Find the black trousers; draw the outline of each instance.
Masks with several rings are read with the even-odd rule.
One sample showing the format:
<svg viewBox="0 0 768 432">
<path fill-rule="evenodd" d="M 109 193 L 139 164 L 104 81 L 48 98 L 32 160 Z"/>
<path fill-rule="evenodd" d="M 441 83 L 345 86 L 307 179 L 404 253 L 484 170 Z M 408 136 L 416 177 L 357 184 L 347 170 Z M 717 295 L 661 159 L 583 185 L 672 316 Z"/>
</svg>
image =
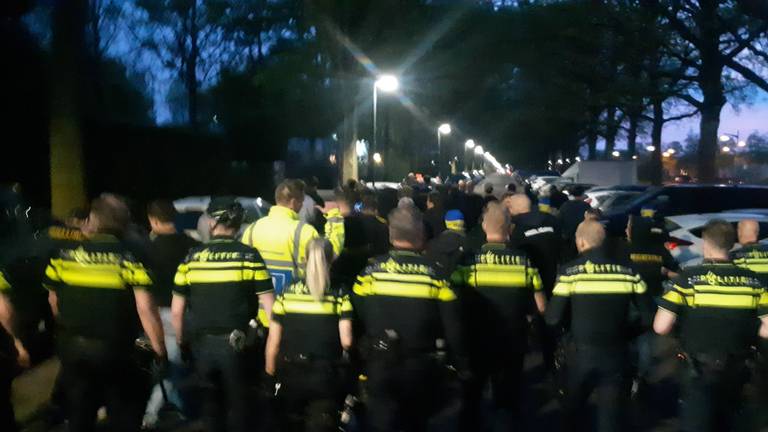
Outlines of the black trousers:
<svg viewBox="0 0 768 432">
<path fill-rule="evenodd" d="M 11 384 L 12 382 L 9 376 L 0 376 L 0 431 L 16 432 L 18 430 L 16 424 L 13 406 L 11 402 Z M 5 372 L 0 372 L 1 375 Z"/>
<path fill-rule="evenodd" d="M 66 401 L 66 414 L 69 420 L 69 432 L 89 432 L 95 429 L 97 410 L 106 404 L 110 430 L 115 431 L 135 432 L 140 428 L 145 401 L 142 397 L 143 378 L 137 365 L 131 356 L 133 346 L 128 342 L 113 342 L 74 336 L 63 336 L 59 342 L 59 355 L 61 362 L 61 372 L 67 384 L 63 390 Z"/>
<path fill-rule="evenodd" d="M 594 347 L 577 345 L 573 347 L 568 359 L 569 363 L 566 394 L 563 403 L 563 430 L 570 431 L 595 431 L 604 432 L 625 430 L 623 426 L 628 398 L 628 388 L 626 376 L 627 353 L 625 347 Z M 585 424 L 589 398 L 595 391 L 598 397 L 597 412 L 597 423 L 594 427 Z"/>
<path fill-rule="evenodd" d="M 398 361 L 374 359 L 368 361 L 368 431 L 380 432 L 401 431 L 426 431 L 429 420 L 442 404 L 440 387 L 442 371 L 436 362 L 427 356 L 412 358 L 403 358 Z"/>
<path fill-rule="evenodd" d="M 196 339 L 193 345 L 195 362 L 194 366 L 196 375 L 203 381 L 203 417 L 208 431 L 223 431 L 242 432 L 250 430 L 250 419 L 249 412 L 253 411 L 251 393 L 248 389 L 254 384 L 247 372 L 246 355 L 242 352 L 237 352 L 229 345 L 229 335 L 223 336 L 206 335 Z"/>
<path fill-rule="evenodd" d="M 465 387 L 464 412 L 461 417 L 461 429 L 466 431 L 491 429 L 496 430 L 510 430 L 518 413 L 521 391 L 523 363 L 525 354 L 525 339 L 521 338 L 516 341 L 512 339 L 506 339 L 503 344 L 519 348 L 515 350 L 494 350 L 475 354 L 473 370 L 474 377 Z M 483 397 L 485 388 L 490 384 L 491 398 L 495 412 L 492 419 L 486 418 L 482 413 Z"/>
<path fill-rule="evenodd" d="M 714 361 L 710 359 L 699 359 L 693 354 L 682 378 L 682 388 L 683 402 L 681 412 L 682 431 L 690 432 L 711 432 L 730 431 L 741 406 L 743 387 L 748 377 L 748 369 L 744 358 L 731 358 Z"/>
<path fill-rule="evenodd" d="M 321 432 L 338 430 L 340 411 L 343 404 L 345 378 L 340 368 L 329 361 L 294 362 L 282 361 L 278 369 L 278 377 L 281 385 L 278 395 L 282 416 L 283 431 L 304 431 Z"/>
</svg>

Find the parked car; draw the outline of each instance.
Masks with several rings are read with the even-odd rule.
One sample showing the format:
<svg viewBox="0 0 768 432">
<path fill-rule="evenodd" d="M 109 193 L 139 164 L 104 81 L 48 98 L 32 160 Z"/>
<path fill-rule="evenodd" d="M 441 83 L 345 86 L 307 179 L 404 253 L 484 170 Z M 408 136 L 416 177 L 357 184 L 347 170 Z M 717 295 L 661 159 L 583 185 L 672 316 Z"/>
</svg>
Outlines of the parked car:
<svg viewBox="0 0 768 432">
<path fill-rule="evenodd" d="M 554 183 L 561 178 L 558 176 L 535 176 L 528 179 L 531 186 L 533 192 L 537 192 L 545 186 Z"/>
<path fill-rule="evenodd" d="M 768 212 L 762 213 L 750 213 L 746 211 L 737 210 L 719 213 L 695 214 L 672 216 L 665 218 L 665 228 L 670 233 L 666 246 L 676 260 L 683 266 L 699 264 L 703 257 L 702 244 L 702 232 L 707 223 L 713 219 L 721 219 L 736 225 L 740 220 L 751 219 L 757 220 L 760 226 L 760 234 L 759 239 L 760 243 L 768 241 Z M 741 247 L 737 244 L 736 248 Z"/>
<path fill-rule="evenodd" d="M 768 187 L 752 185 L 716 185 L 682 184 L 648 188 L 650 189 L 625 205 L 611 209 L 604 214 L 603 221 L 610 235 L 619 236 L 623 235 L 629 214 L 640 214 L 641 209 L 648 207 L 654 208 L 659 216 L 664 217 L 691 214 L 719 213 L 724 211 L 747 208 L 768 209 Z"/>
</svg>

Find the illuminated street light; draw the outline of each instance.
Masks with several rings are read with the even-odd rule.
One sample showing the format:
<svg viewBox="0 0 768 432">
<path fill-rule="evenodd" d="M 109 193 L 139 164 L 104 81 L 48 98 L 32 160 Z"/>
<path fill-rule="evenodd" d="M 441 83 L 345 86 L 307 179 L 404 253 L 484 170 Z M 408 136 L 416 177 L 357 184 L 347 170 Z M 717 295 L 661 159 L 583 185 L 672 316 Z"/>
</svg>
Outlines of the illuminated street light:
<svg viewBox="0 0 768 432">
<path fill-rule="evenodd" d="M 667 150 L 667 154 L 668 153 L 671 155 L 675 154 L 676 150 L 672 148 L 671 148 Z"/>
<path fill-rule="evenodd" d="M 740 140 L 739 142 L 738 140 L 737 146 L 741 148 L 746 147 L 747 143 L 745 140 Z"/>
<path fill-rule="evenodd" d="M 730 147 L 726 146 L 724 146 L 723 145 L 722 150 L 725 153 L 729 153 L 731 151 Z"/>
<path fill-rule="evenodd" d="M 571 162 L 569 158 L 566 158 L 565 161 L 566 163 L 570 164 Z"/>
<path fill-rule="evenodd" d="M 637 155 L 633 155 L 632 158 L 633 160 L 637 160 L 638 158 L 638 156 Z"/>
<path fill-rule="evenodd" d="M 476 146 L 474 150 L 475 155 L 482 155 L 484 154 L 484 150 L 482 146 Z"/>
<path fill-rule="evenodd" d="M 654 152 L 656 150 L 655 146 L 651 145 L 650 145 L 646 147 L 646 150 L 649 152 Z"/>
<path fill-rule="evenodd" d="M 727 135 L 724 134 L 719 136 L 719 140 L 722 142 L 727 142 L 731 140 L 731 137 L 728 135 Z"/>
<path fill-rule="evenodd" d="M 668 152 L 664 152 L 663 154 L 662 152 L 662 156 L 666 158 L 670 157 L 670 154 Z"/>
<path fill-rule="evenodd" d="M 576 158 L 575 156 L 575 161 L 577 162 L 581 162 L 581 159 L 578 155 Z"/>
<path fill-rule="evenodd" d="M 443 164 L 441 139 L 442 135 L 447 135 L 451 134 L 452 129 L 450 124 L 444 123 L 438 126 L 437 132 L 438 152 L 438 176 L 442 178 L 442 168 Z"/>
<path fill-rule="evenodd" d="M 443 135 L 447 135 L 451 133 L 452 131 L 451 125 L 447 123 L 442 123 L 438 128 L 438 133 Z"/>
<path fill-rule="evenodd" d="M 399 81 L 397 77 L 393 75 L 389 74 L 385 74 L 380 76 L 375 82 L 375 87 L 382 91 L 387 92 L 393 92 L 398 90 L 399 86 Z"/>
<path fill-rule="evenodd" d="M 557 159 L 556 163 L 559 165 L 563 164 L 563 160 L 561 159 Z"/>
<path fill-rule="evenodd" d="M 373 154 L 373 161 L 377 164 L 381 164 L 382 162 L 382 157 L 380 153 L 377 152 Z"/>
<path fill-rule="evenodd" d="M 465 143 L 465 147 L 468 149 L 473 149 L 475 146 L 475 144 L 474 140 L 470 139 L 468 139 Z"/>
<path fill-rule="evenodd" d="M 614 157 L 618 157 L 617 158 L 620 156 L 620 152 L 615 150 L 612 152 L 612 156 Z"/>
</svg>

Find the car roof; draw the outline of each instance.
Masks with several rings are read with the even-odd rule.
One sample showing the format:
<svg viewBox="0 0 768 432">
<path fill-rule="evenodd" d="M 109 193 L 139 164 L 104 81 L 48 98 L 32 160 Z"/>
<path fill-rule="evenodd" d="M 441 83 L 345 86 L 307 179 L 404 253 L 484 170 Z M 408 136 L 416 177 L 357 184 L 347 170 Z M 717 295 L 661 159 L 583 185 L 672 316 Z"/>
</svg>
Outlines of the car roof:
<svg viewBox="0 0 768 432">
<path fill-rule="evenodd" d="M 713 219 L 737 220 L 750 219 L 756 219 L 761 221 L 768 220 L 768 212 L 764 213 L 754 213 L 738 211 L 725 211 L 727 212 L 713 213 L 690 214 L 684 215 L 668 216 L 665 218 L 679 225 L 686 225 L 692 223 L 696 223 L 700 221 L 705 221 Z"/>
<path fill-rule="evenodd" d="M 708 187 L 726 188 L 741 189 L 763 189 L 768 190 L 768 186 L 761 185 L 745 184 L 734 185 L 732 184 L 702 184 L 695 183 L 691 184 L 672 184 L 664 185 L 663 188 L 669 188 L 692 189 Z"/>
</svg>

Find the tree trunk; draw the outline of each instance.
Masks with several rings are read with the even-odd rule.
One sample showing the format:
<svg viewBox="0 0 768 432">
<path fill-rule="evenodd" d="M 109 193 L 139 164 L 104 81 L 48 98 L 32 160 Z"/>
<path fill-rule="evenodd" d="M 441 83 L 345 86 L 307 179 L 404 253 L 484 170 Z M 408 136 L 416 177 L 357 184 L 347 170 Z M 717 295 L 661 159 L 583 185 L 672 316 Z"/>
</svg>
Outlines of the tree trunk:
<svg viewBox="0 0 768 432">
<path fill-rule="evenodd" d="M 640 113 L 633 107 L 632 110 L 629 114 L 629 125 L 627 135 L 627 146 L 628 156 L 630 159 L 637 154 L 637 150 L 636 146 L 637 142 L 637 135 L 639 124 L 640 117 Z"/>
<path fill-rule="evenodd" d="M 186 64 L 186 79 L 185 79 L 188 96 L 188 118 L 190 126 L 194 129 L 198 128 L 198 86 L 196 70 L 198 56 L 199 56 L 198 40 L 197 9 L 197 0 L 192 0 L 191 2 L 189 27 L 190 45 L 189 57 Z"/>
<path fill-rule="evenodd" d="M 614 107 L 608 107 L 606 114 L 606 122 L 605 145 L 604 159 L 611 159 L 613 150 L 614 151 L 616 142 L 616 138 L 618 131 L 618 127 L 616 124 L 616 119 L 617 109 Z"/>
<path fill-rule="evenodd" d="M 599 111 L 595 110 L 590 110 L 589 115 L 588 121 L 587 138 L 586 136 L 588 151 L 587 160 L 595 160 L 597 157 L 597 149 L 596 151 L 598 137 Z"/>
<path fill-rule="evenodd" d="M 71 0 L 56 3 L 54 13 L 52 55 L 52 70 L 57 71 L 52 76 L 52 90 L 50 136 L 51 206 L 53 214 L 62 218 L 75 207 L 83 206 L 86 202 L 84 163 L 80 122 L 80 98 L 79 77 L 83 76 L 81 68 L 84 63 L 85 43 L 84 35 L 87 10 L 87 0 Z"/>
<path fill-rule="evenodd" d="M 651 182 L 655 185 L 660 185 L 662 182 L 662 161 L 661 156 L 662 138 L 662 134 L 664 123 L 664 117 L 663 102 L 660 98 L 653 101 L 653 119 L 651 136 L 654 149 L 651 155 Z"/>
<path fill-rule="evenodd" d="M 718 133 L 721 110 L 726 101 L 722 84 L 723 63 L 721 59 L 720 48 L 720 34 L 718 30 L 719 25 L 717 12 L 718 0 L 702 0 L 700 6 L 699 22 L 698 24 L 701 42 L 700 46 L 701 66 L 699 74 L 699 84 L 703 97 L 700 122 L 700 140 L 698 152 L 698 177 L 701 182 L 713 182 L 717 179 L 716 160 L 718 152 Z"/>
</svg>

